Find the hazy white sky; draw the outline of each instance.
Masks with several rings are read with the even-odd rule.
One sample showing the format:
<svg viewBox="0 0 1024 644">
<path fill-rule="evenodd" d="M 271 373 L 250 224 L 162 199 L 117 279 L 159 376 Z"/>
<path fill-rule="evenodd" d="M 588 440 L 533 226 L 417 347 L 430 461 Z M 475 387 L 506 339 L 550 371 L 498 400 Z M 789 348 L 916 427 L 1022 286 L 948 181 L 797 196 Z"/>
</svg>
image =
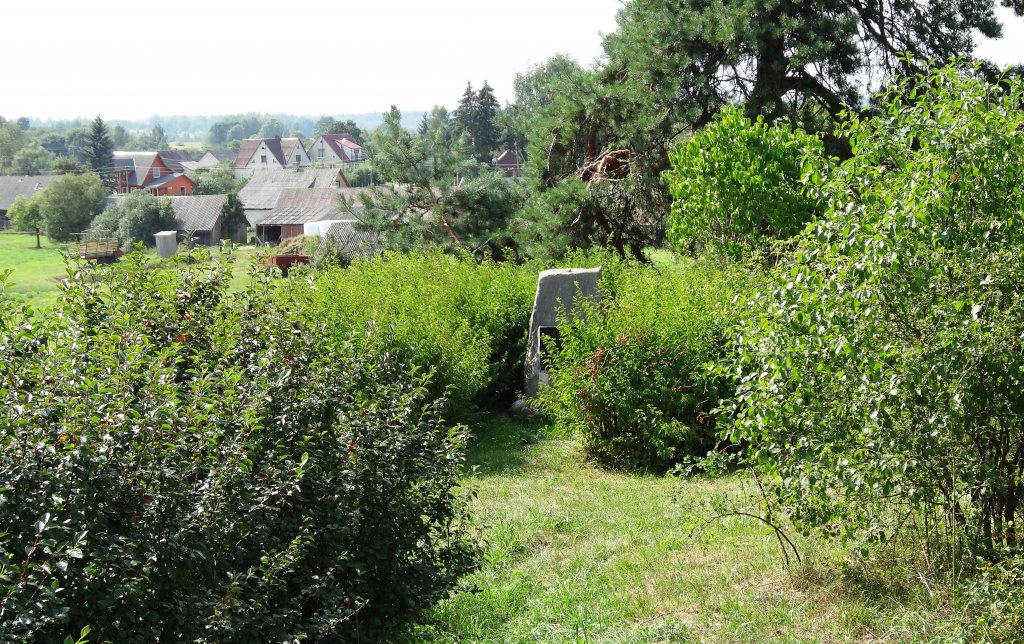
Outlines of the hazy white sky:
<svg viewBox="0 0 1024 644">
<path fill-rule="evenodd" d="M 141 118 L 156 114 L 220 114 L 256 111 L 314 115 L 386 111 L 392 103 L 407 111 L 428 109 L 436 104 L 454 107 L 469 81 L 477 88 L 487 79 L 501 103 L 513 100 L 512 76 L 561 51 L 586 64 L 601 53 L 601 33 L 613 32 L 619 0 L 242 0 L 173 0 L 166 2 L 129 2 L 121 0 L 5 0 L 0 7 L 5 57 L 0 66 L 0 116 Z"/>
<path fill-rule="evenodd" d="M 178 0 L 158 3 L 117 0 L 8 0 L 0 6 L 5 55 L 0 67 L 0 116 L 50 118 L 143 118 L 156 114 L 222 114 L 255 111 L 314 115 L 385 111 L 392 103 L 407 111 L 427 109 L 438 103 L 453 108 L 469 80 L 477 88 L 487 79 L 502 103 L 512 100 L 512 76 L 560 51 L 588 65 L 601 53 L 601 34 L 613 31 L 620 0 Z M 1003 11 L 1006 37 L 1000 42 L 985 45 L 977 52 L 1004 64 L 1024 61 L 1024 22 Z"/>
</svg>

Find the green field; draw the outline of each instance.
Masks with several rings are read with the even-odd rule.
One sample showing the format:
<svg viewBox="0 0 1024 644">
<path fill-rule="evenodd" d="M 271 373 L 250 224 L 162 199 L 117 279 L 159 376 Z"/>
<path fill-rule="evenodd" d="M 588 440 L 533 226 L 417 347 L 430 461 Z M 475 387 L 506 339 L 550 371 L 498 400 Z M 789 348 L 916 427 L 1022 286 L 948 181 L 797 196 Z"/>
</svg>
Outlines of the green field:
<svg viewBox="0 0 1024 644">
<path fill-rule="evenodd" d="M 42 248 L 36 248 L 36 240 L 34 235 L 11 233 L 1 233 L 0 238 L 0 273 L 7 270 L 12 271 L 6 282 L 6 293 L 17 303 L 30 303 L 35 306 L 42 307 L 54 303 L 59 293 L 59 282 L 67 276 L 60 245 L 55 244 L 43 237 L 41 241 Z"/>
<path fill-rule="evenodd" d="M 36 240 L 34 235 L 5 232 L 0 234 L 0 273 L 10 269 L 11 273 L 6 282 L 6 293 L 14 302 L 32 305 L 36 308 L 45 308 L 55 303 L 59 295 L 61 280 L 68 276 L 62 251 L 67 245 L 53 243 L 44 237 L 40 240 L 42 248 L 36 248 Z M 235 248 L 236 261 L 231 290 L 239 289 L 248 281 L 248 268 L 261 249 L 244 246 Z M 156 259 L 154 252 L 149 249 L 150 254 Z"/>
</svg>

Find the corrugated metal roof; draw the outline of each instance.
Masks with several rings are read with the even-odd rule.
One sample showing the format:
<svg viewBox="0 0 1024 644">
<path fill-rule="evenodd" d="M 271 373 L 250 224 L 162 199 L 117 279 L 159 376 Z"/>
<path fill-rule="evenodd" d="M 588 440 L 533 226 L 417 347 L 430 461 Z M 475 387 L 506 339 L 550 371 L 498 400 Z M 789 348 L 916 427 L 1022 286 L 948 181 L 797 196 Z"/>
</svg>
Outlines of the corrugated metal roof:
<svg viewBox="0 0 1024 644">
<path fill-rule="evenodd" d="M 227 195 L 202 195 L 200 196 L 183 196 L 169 197 L 175 213 L 176 225 L 177 230 L 205 232 L 212 231 L 217 221 L 221 216 L 221 209 L 227 198 Z"/>
<path fill-rule="evenodd" d="M 340 206 L 338 201 L 339 191 L 331 186 L 326 188 L 287 188 L 282 190 L 273 210 L 259 224 L 264 225 L 278 225 L 299 224 L 328 219 L 337 218 L 340 211 Z"/>
<path fill-rule="evenodd" d="M 367 189 L 363 188 L 340 189 L 333 187 L 325 188 L 293 188 L 283 189 L 275 206 L 267 216 L 259 221 L 259 225 L 286 225 L 301 224 L 332 219 L 343 219 L 343 214 L 348 214 L 348 210 L 341 207 L 340 198 L 344 197 L 348 200 L 354 202 L 353 210 L 360 210 L 362 206 L 356 196 Z"/>
<path fill-rule="evenodd" d="M 307 169 L 301 171 L 282 169 L 268 169 L 255 172 L 244 188 L 239 193 L 239 197 L 247 210 L 271 209 L 276 206 L 283 190 L 291 188 L 315 188 L 337 187 L 339 170 L 335 169 Z"/>
<path fill-rule="evenodd" d="M 7 211 L 18 196 L 30 197 L 36 192 L 44 189 L 59 175 L 42 175 L 36 176 L 16 175 L 14 176 L 0 176 L 0 210 Z"/>
</svg>

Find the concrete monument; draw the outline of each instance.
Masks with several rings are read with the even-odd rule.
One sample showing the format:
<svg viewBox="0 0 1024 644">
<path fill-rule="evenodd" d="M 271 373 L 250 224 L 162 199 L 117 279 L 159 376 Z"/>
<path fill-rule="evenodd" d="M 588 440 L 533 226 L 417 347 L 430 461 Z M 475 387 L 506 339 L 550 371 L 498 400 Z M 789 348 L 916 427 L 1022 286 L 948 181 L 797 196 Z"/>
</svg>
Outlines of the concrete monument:
<svg viewBox="0 0 1024 644">
<path fill-rule="evenodd" d="M 541 384 L 547 384 L 550 380 L 546 370 L 542 353 L 544 337 L 554 338 L 556 342 L 559 337 L 557 325 L 561 316 L 570 321 L 575 317 L 580 317 L 584 312 L 582 305 L 583 301 L 599 302 L 598 284 L 601 274 L 601 267 L 590 269 L 555 269 L 542 271 L 539 275 L 536 294 L 530 322 L 527 352 L 525 364 L 525 396 L 529 398 L 535 397 Z"/>
</svg>

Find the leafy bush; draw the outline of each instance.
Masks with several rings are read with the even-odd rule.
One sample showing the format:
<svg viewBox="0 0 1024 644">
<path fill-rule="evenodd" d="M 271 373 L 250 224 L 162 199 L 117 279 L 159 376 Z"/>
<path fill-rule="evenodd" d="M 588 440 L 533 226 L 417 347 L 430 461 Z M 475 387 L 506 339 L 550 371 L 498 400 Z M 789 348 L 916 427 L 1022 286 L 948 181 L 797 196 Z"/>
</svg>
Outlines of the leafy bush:
<svg viewBox="0 0 1024 644">
<path fill-rule="evenodd" d="M 474 550 L 465 533 L 465 498 L 456 489 L 465 433 L 444 427 L 438 412 L 444 401 L 428 397 L 422 374 L 407 362 L 408 351 L 381 335 L 357 345 L 327 327 L 314 310 L 300 308 L 308 283 L 255 274 L 248 291 L 234 297 L 224 294 L 231 273 L 225 265 L 183 262 L 177 271 L 150 271 L 138 255 L 130 255 L 116 271 L 84 267 L 69 269 L 71 284 L 51 317 L 38 319 L 0 300 L 0 582 L 0 631 L 5 641 L 52 641 L 89 625 L 97 641 L 328 641 L 372 636 L 377 627 L 425 607 L 445 595 L 473 564 Z"/>
<path fill-rule="evenodd" d="M 117 238 L 121 244 L 131 244 L 137 242 L 149 247 L 155 246 L 155 233 L 170 230 L 176 230 L 175 215 L 169 199 L 157 197 L 141 189 L 121 198 L 118 202 L 101 213 L 92 221 L 90 228 L 90 236 L 94 238 Z"/>
<path fill-rule="evenodd" d="M 1020 82 L 991 85 L 953 67 L 898 83 L 882 98 L 877 116 L 866 120 L 852 116 L 845 130 L 855 153 L 822 187 L 829 209 L 823 221 L 802 235 L 796 252 L 781 265 L 736 332 L 738 394 L 726 408 L 737 417 L 730 436 L 750 443 L 750 459 L 773 476 L 775 497 L 804 528 L 889 538 L 910 517 L 926 517 L 955 546 L 966 541 L 991 553 L 1004 546 L 1018 546 L 1024 454 L 1024 307 L 1024 183 L 1024 117 Z"/>
<path fill-rule="evenodd" d="M 606 465 L 637 471 L 663 472 L 687 456 L 702 456 L 717 443 L 713 411 L 723 393 L 721 378 L 710 377 L 705 364 L 721 355 L 720 338 L 729 313 L 726 306 L 741 283 L 740 273 L 705 262 L 688 262 L 680 266 L 649 267 L 621 264 L 608 255 L 604 261 L 601 304 L 587 306 L 585 319 L 560 326 L 561 349 L 551 349 L 551 384 L 541 389 L 540 404 L 561 426 L 581 434 L 587 453 Z"/>
<path fill-rule="evenodd" d="M 93 219 L 102 209 L 103 200 L 110 195 L 110 190 L 104 186 L 99 176 L 94 174 L 64 175 L 51 182 L 41 194 L 39 206 L 43 222 L 43 228 L 50 239 L 59 242 L 71 241 L 76 233 L 85 231 Z"/>
<path fill-rule="evenodd" d="M 1024 556 L 1018 554 L 1000 562 L 980 561 L 978 569 L 957 588 L 957 602 L 966 617 L 959 626 L 960 636 L 964 641 L 1003 642 L 1012 643 L 1024 640 Z"/>
<path fill-rule="evenodd" d="M 716 119 L 670 153 L 671 170 L 664 172 L 673 200 L 667 233 L 669 240 L 680 250 L 698 246 L 737 258 L 761 251 L 770 240 L 792 237 L 821 212 L 817 198 L 803 190 L 801 179 L 804 164 L 820 169 L 823 161 L 823 145 L 818 138 L 782 123 L 768 125 L 760 117 L 754 122 L 744 116 L 741 108 L 725 107 Z"/>
<path fill-rule="evenodd" d="M 451 413 L 461 416 L 478 408 L 508 403 L 521 386 L 528 324 L 539 269 L 536 265 L 476 260 L 467 256 L 451 256 L 437 250 L 412 253 L 392 253 L 382 257 L 354 260 L 348 268 L 332 268 L 318 273 L 314 293 L 315 307 L 322 310 L 330 328 L 357 331 L 372 323 L 382 328 L 392 328 L 398 343 L 412 347 L 412 360 L 425 372 L 431 372 L 430 390 L 435 396 L 448 392 Z M 367 345 L 373 345 L 378 338 L 367 338 Z"/>
</svg>

